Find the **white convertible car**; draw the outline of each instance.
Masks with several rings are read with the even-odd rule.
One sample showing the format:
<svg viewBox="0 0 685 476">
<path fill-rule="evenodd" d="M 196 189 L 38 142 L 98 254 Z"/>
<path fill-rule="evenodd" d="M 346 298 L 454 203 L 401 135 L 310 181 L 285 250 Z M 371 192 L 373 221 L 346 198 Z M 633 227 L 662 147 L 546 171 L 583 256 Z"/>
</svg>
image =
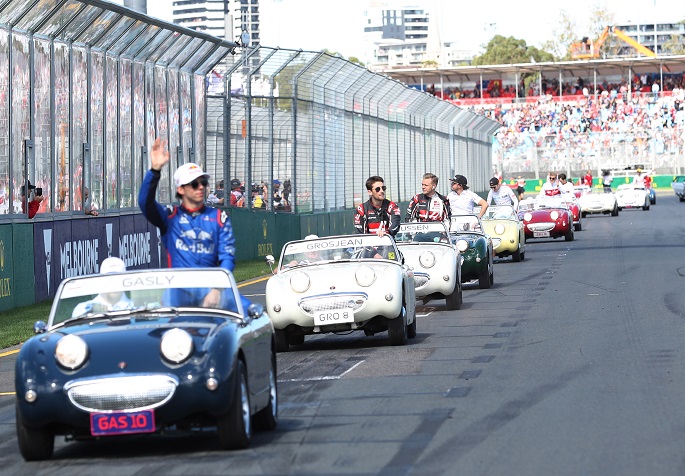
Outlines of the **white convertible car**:
<svg viewBox="0 0 685 476">
<path fill-rule="evenodd" d="M 277 269 L 266 285 L 266 302 L 275 331 L 276 351 L 288 351 L 290 345 L 303 345 L 306 335 L 362 330 L 367 335 L 388 331 L 391 345 L 403 345 L 416 334 L 415 292 L 413 271 L 406 264 L 393 239 L 389 236 L 354 234 L 288 242 L 283 248 Z M 274 264 L 274 256 L 267 256 L 267 263 Z"/>
<path fill-rule="evenodd" d="M 583 218 L 590 214 L 611 214 L 611 216 L 618 216 L 619 212 L 619 208 L 616 196 L 613 192 L 606 192 L 602 189 L 592 189 L 591 192 L 581 196 L 578 200 Z"/>
<path fill-rule="evenodd" d="M 649 191 L 643 186 L 631 183 L 628 183 L 619 185 L 615 194 L 617 200 L 618 210 L 620 211 L 624 208 L 642 208 L 642 210 L 649 210 L 650 206 L 650 200 Z"/>
<path fill-rule="evenodd" d="M 397 245 L 405 259 L 406 264 L 413 268 L 416 299 L 422 299 L 425 304 L 431 299 L 445 299 L 447 310 L 453 310 L 460 309 L 463 301 L 461 277 L 461 266 L 462 258 L 455 244 L 450 241 L 447 226 L 442 222 L 413 222 L 401 224 L 395 239 Z"/>
</svg>

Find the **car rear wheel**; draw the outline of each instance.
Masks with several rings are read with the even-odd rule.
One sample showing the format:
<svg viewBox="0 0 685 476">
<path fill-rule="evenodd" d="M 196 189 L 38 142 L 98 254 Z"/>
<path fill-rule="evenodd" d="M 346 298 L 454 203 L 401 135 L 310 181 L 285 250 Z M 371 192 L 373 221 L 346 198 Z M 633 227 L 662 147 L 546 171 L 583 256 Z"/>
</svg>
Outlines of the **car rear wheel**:
<svg viewBox="0 0 685 476">
<path fill-rule="evenodd" d="M 265 430 L 269 431 L 274 429 L 277 425 L 278 419 L 278 399 L 276 371 L 277 367 L 276 356 L 272 351 L 269 375 L 269 401 L 266 407 L 255 414 L 254 419 L 255 428 L 261 430 Z"/>
<path fill-rule="evenodd" d="M 288 352 L 289 348 L 289 339 L 287 334 L 284 329 L 275 329 L 275 335 L 274 333 L 276 352 Z"/>
<path fill-rule="evenodd" d="M 26 426 L 20 413 L 18 405 L 15 405 L 17 438 L 20 452 L 25 461 L 36 461 L 45 460 L 51 458 L 54 450 L 54 436 L 51 432 L 44 428 L 31 428 Z"/>
<path fill-rule="evenodd" d="M 408 325 L 407 330 L 407 334 L 408 338 L 415 338 L 417 334 L 417 319 L 416 315 L 414 315 L 414 319 L 412 323 L 413 324 Z"/>
<path fill-rule="evenodd" d="M 615 206 L 611 213 L 611 216 L 618 216 L 619 212 L 619 210 L 617 206 Z"/>
<path fill-rule="evenodd" d="M 581 212 L 581 218 L 586 218 L 587 214 L 587 212 Z"/>
<path fill-rule="evenodd" d="M 249 447 L 251 436 L 251 426 L 250 403 L 247 378 L 247 373 L 243 362 L 239 359 L 237 366 L 236 378 L 234 385 L 233 399 L 229 412 L 225 415 L 219 418 L 217 424 L 220 447 L 223 449 L 244 449 Z"/>
<path fill-rule="evenodd" d="M 571 228 L 565 236 L 565 241 L 573 241 L 574 239 L 574 232 Z"/>
<path fill-rule="evenodd" d="M 577 231 L 581 231 L 582 229 L 582 224 L 580 223 L 576 224 L 574 224 L 574 230 Z"/>
<path fill-rule="evenodd" d="M 644 211 L 646 211 L 650 209 L 650 205 L 648 204 L 647 204 L 643 206 L 642 209 Z"/>
<path fill-rule="evenodd" d="M 407 341 L 408 335 L 407 315 L 405 306 L 403 305 L 398 316 L 393 319 L 388 319 L 388 332 L 390 344 L 394 346 L 405 345 Z"/>
<path fill-rule="evenodd" d="M 446 308 L 449 310 L 456 310 L 460 309 L 463 302 L 463 295 L 461 282 L 457 282 L 453 291 L 451 294 L 446 296 Z"/>
</svg>

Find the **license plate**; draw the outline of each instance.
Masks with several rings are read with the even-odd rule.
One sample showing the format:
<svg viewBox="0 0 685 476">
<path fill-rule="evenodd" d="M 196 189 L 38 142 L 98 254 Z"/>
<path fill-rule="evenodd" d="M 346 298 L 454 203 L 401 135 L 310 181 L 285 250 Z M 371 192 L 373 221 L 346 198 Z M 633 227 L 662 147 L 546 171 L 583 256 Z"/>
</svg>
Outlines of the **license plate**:
<svg viewBox="0 0 685 476">
<path fill-rule="evenodd" d="M 94 413 L 90 414 L 91 432 L 92 436 L 101 436 L 155 432 L 154 410 L 142 410 L 144 411 L 132 412 Z"/>
<path fill-rule="evenodd" d="M 335 310 L 317 311 L 314 317 L 314 324 L 317 326 L 322 326 L 343 323 L 349 323 L 354 322 L 354 313 L 352 309 L 339 309 Z"/>
<path fill-rule="evenodd" d="M 550 237 L 550 232 L 546 231 L 534 231 L 533 237 L 537 238 Z"/>
</svg>

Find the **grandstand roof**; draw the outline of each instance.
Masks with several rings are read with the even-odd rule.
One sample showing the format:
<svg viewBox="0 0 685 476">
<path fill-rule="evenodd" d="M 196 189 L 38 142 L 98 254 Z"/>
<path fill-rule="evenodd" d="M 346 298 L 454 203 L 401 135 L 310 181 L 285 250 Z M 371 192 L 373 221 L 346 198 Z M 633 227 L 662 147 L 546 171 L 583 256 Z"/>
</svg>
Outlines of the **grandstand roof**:
<svg viewBox="0 0 685 476">
<path fill-rule="evenodd" d="M 628 57 L 609 59 L 582 61 L 549 62 L 500 65 L 461 66 L 450 68 L 421 68 L 384 70 L 379 72 L 409 85 L 428 84 L 438 84 L 442 81 L 449 83 L 471 82 L 483 80 L 500 79 L 507 77 L 515 78 L 516 74 L 541 72 L 546 77 L 556 77 L 562 72 L 562 78 L 592 77 L 596 71 L 598 77 L 617 75 L 657 73 L 667 74 L 685 71 L 685 54 L 676 56 L 659 56 L 655 58 L 643 57 Z"/>
</svg>

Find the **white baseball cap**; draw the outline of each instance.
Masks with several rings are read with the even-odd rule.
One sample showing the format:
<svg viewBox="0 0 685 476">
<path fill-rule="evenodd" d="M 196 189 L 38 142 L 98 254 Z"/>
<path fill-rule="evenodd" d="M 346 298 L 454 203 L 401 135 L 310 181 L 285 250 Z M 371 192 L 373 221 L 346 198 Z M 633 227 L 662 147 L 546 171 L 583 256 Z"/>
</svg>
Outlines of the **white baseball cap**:
<svg viewBox="0 0 685 476">
<path fill-rule="evenodd" d="M 206 174 L 201 168 L 201 167 L 194 163 L 186 163 L 179 167 L 174 174 L 174 178 L 176 187 L 186 185 L 192 182 L 197 178 L 203 176 L 209 178 L 209 174 Z"/>
<path fill-rule="evenodd" d="M 125 262 L 121 259 L 117 257 L 108 257 L 101 263 L 100 268 L 100 274 L 114 273 L 126 271 L 126 266 Z"/>
</svg>

